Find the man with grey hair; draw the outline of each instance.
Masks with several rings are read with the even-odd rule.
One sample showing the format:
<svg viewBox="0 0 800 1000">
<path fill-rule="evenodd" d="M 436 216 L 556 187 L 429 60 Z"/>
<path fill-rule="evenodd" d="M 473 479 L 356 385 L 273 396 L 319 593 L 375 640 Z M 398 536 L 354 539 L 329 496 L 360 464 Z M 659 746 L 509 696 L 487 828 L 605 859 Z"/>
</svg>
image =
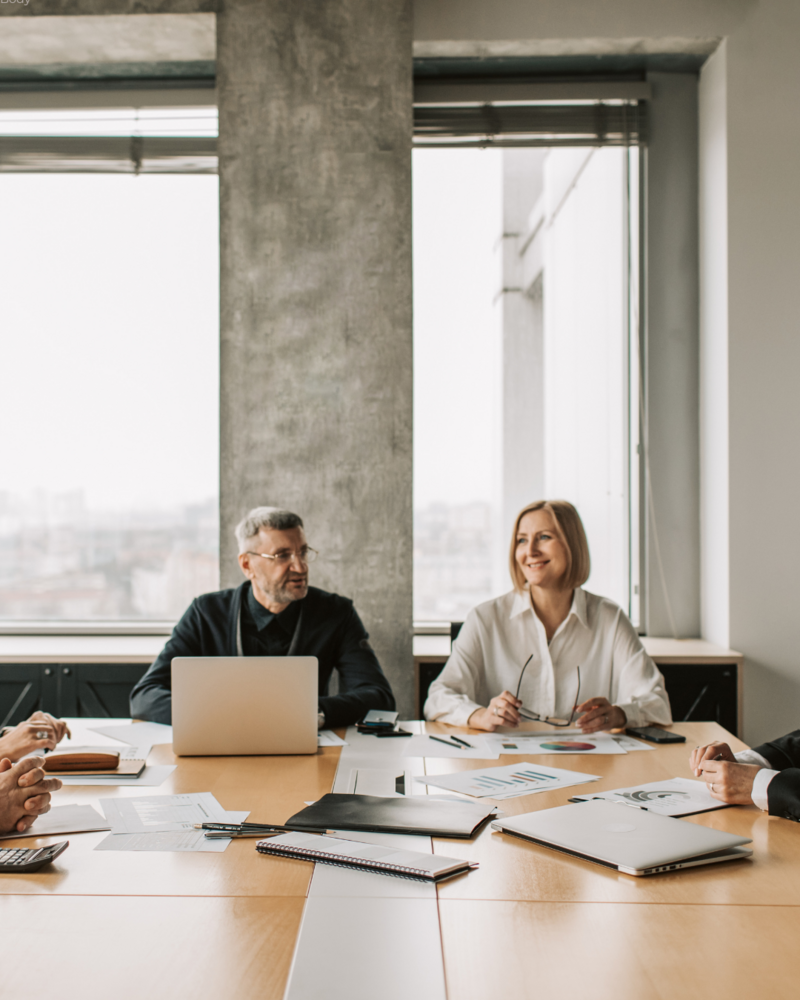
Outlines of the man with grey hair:
<svg viewBox="0 0 800 1000">
<path fill-rule="evenodd" d="M 308 586 L 308 572 L 317 553 L 306 542 L 302 518 L 288 510 L 262 506 L 251 510 L 235 529 L 239 550 L 238 560 L 246 581 L 238 587 L 196 597 L 177 625 L 161 653 L 131 692 L 131 717 L 165 723 L 171 723 L 171 662 L 176 656 L 316 656 L 319 664 L 319 726 L 344 726 L 360 720 L 369 709 L 393 710 L 395 703 L 391 688 L 368 641 L 368 635 L 351 600 Z M 339 694 L 328 696 L 329 682 L 334 669 L 339 675 Z"/>
</svg>

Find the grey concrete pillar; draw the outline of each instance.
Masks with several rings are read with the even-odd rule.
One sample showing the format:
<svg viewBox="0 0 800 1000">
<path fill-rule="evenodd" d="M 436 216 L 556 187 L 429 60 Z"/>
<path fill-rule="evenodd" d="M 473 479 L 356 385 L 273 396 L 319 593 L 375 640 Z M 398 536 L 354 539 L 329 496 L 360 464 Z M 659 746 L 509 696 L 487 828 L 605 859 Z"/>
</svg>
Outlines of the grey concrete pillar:
<svg viewBox="0 0 800 1000">
<path fill-rule="evenodd" d="M 699 435 L 698 176 L 697 77 L 692 74 L 648 73 L 654 91 L 650 107 L 650 139 L 647 151 L 646 264 L 646 343 L 644 355 L 646 424 L 650 467 L 650 496 L 639 516 L 645 524 L 646 572 L 644 579 L 644 624 L 649 635 L 691 637 L 700 635 L 700 476 Z"/>
<path fill-rule="evenodd" d="M 248 507 L 270 503 L 297 510 L 305 520 L 309 542 L 322 553 L 312 570 L 312 583 L 354 599 L 404 714 L 412 712 L 412 330 L 411 249 L 412 20 L 410 0 L 225 0 L 218 18 L 219 156 L 221 231 L 221 576 L 224 587 L 240 581 L 232 529 Z"/>
</svg>

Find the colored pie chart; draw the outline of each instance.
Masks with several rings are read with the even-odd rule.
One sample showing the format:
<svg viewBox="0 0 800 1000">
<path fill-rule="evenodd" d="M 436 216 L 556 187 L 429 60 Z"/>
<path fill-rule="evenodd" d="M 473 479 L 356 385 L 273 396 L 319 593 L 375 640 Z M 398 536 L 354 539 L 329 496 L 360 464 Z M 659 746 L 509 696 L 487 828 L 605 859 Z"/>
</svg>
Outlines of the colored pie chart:
<svg viewBox="0 0 800 1000">
<path fill-rule="evenodd" d="M 595 749 L 597 745 L 589 743 L 563 740 L 565 741 L 541 743 L 540 745 L 543 750 L 565 752 L 588 751 Z"/>
</svg>

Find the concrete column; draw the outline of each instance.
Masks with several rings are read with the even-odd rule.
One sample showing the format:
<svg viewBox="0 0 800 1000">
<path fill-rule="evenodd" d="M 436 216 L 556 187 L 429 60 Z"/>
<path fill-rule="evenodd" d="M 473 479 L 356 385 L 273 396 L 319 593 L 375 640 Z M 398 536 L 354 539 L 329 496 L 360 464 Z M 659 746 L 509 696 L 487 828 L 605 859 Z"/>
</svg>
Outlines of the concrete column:
<svg viewBox="0 0 800 1000">
<path fill-rule="evenodd" d="M 296 510 L 305 520 L 309 542 L 322 553 L 312 570 L 312 583 L 354 599 L 404 714 L 412 712 L 412 354 L 411 235 L 412 22 L 410 0 L 225 0 L 218 18 L 219 156 L 221 231 L 221 576 L 224 587 L 240 581 L 232 529 L 248 507 L 270 503 Z"/>
<path fill-rule="evenodd" d="M 647 551 L 644 602 L 646 632 L 650 635 L 688 637 L 700 635 L 700 557 L 698 329 L 698 215 L 697 79 L 693 74 L 648 73 L 654 91 L 650 107 L 650 140 L 647 152 L 647 187 L 646 344 L 644 353 L 646 422 L 652 504 L 642 509 Z"/>
</svg>

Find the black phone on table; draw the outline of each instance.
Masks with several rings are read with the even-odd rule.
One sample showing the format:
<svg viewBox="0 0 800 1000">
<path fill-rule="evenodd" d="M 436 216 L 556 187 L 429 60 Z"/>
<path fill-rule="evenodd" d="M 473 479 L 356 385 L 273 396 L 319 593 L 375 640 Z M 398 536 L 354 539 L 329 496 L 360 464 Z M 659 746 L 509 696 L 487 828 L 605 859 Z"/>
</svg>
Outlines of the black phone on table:
<svg viewBox="0 0 800 1000">
<path fill-rule="evenodd" d="M 657 743 L 665 744 L 674 743 L 682 743 L 686 742 L 686 737 L 676 733 L 672 733 L 656 727 L 630 727 L 625 730 L 631 736 Z"/>
</svg>

